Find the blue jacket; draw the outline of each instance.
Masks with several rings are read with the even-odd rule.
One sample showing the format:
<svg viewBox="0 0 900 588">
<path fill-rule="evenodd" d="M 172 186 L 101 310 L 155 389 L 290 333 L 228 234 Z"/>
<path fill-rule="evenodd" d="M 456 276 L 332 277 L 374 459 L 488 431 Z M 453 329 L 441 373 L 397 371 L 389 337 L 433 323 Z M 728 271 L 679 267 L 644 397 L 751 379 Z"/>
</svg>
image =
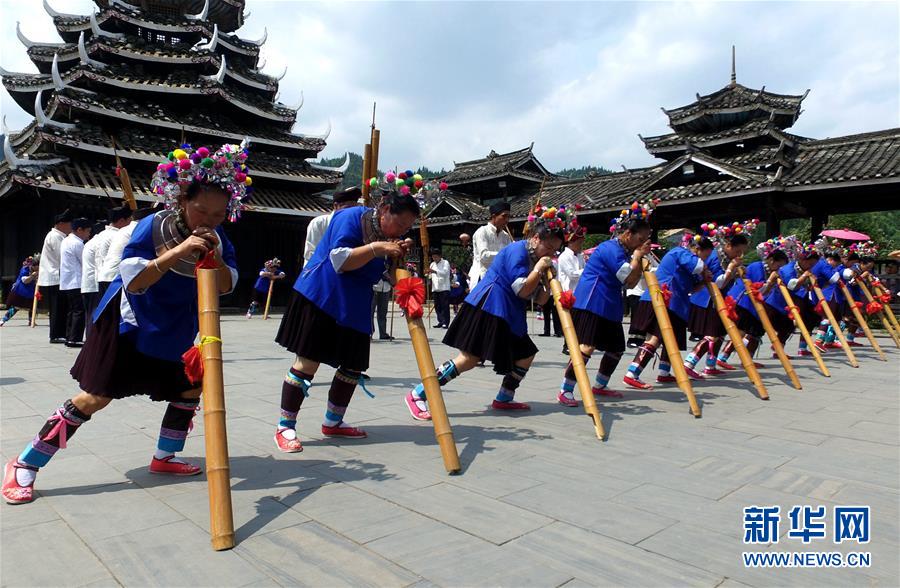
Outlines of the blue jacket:
<svg viewBox="0 0 900 588">
<path fill-rule="evenodd" d="M 526 301 L 518 296 L 512 285 L 519 280 L 525 280 L 532 269 L 527 249 L 527 241 L 523 240 L 512 243 L 501 250 L 484 276 L 466 298 L 466 302 L 482 310 L 507 322 L 513 335 L 520 337 L 527 335 L 526 312 Z"/>
<path fill-rule="evenodd" d="M 682 247 L 675 247 L 663 257 L 655 274 L 660 286 L 667 284 L 672 295 L 669 304 L 669 310 L 686 322 L 689 317 L 690 302 L 689 298 L 693 289 L 701 280 L 701 274 L 705 266 L 703 260 L 689 250 Z M 650 291 L 646 290 L 640 298 L 644 301 L 650 301 Z"/>
<path fill-rule="evenodd" d="M 574 291 L 575 301 L 574 308 L 588 311 L 614 322 L 621 323 L 623 315 L 623 302 L 622 289 L 624 280 L 630 272 L 630 256 L 618 240 L 614 238 L 600 244 L 590 257 Z"/>
</svg>

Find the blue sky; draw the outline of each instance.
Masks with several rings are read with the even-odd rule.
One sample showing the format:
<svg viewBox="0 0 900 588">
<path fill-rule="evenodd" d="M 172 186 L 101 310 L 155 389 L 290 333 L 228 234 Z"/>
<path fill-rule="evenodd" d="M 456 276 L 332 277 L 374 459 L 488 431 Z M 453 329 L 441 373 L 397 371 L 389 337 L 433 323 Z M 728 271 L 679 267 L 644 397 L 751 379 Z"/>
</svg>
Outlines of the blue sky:
<svg viewBox="0 0 900 588">
<path fill-rule="evenodd" d="M 728 2 L 706 3 L 650 2 L 383 2 L 317 3 L 288 0 L 247 0 L 251 17 L 239 34 L 257 40 L 267 26 L 266 71 L 277 75 L 288 65 L 279 100 L 296 105 L 302 89 L 306 99 L 295 131 L 317 133 L 331 121 L 333 129 L 325 155 L 336 156 L 349 149 L 360 152 L 366 140 L 373 99 L 378 101 L 378 125 L 382 130 L 381 165 L 445 167 L 495 151 L 504 152 L 535 144 L 535 154 L 552 170 L 589 164 L 618 168 L 654 164 L 637 137 L 668 132 L 661 106 L 673 109 L 728 84 L 732 44 L 737 45 L 737 75 L 739 83 L 776 92 L 799 94 L 811 89 L 794 132 L 818 138 L 900 126 L 900 2 Z M 24 33 L 33 40 L 58 41 L 51 19 L 41 10 L 39 0 L 1 0 L 0 64 L 8 70 L 35 71 L 15 35 L 15 21 L 21 20 Z M 30 120 L 3 91 L 1 108 L 13 130 Z M 49 0 L 61 12 L 86 13 L 95 5 L 88 0 Z"/>
</svg>

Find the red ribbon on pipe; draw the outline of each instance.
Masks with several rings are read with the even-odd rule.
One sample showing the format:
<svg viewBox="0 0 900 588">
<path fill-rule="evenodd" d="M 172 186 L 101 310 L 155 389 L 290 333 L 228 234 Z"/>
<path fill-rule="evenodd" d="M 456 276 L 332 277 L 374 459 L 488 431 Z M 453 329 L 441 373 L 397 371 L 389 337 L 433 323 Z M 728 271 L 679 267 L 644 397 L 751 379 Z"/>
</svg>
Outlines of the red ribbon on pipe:
<svg viewBox="0 0 900 588">
<path fill-rule="evenodd" d="M 666 307 L 668 308 L 673 294 L 669 288 L 668 282 L 661 285 L 660 290 L 662 296 Z"/>
<path fill-rule="evenodd" d="M 751 294 L 757 301 L 762 302 L 764 301 L 763 294 L 759 291 L 766 285 L 762 282 L 753 282 L 750 287 L 751 291 Z"/>
<path fill-rule="evenodd" d="M 883 305 L 876 301 L 872 301 L 867 304 L 866 309 L 866 313 L 870 315 L 880 313 L 883 309 Z"/>
<path fill-rule="evenodd" d="M 882 303 L 889 304 L 891 301 L 891 294 L 889 293 L 884 293 L 879 296 L 875 298 L 879 298 Z"/>
<path fill-rule="evenodd" d="M 792 320 L 796 320 L 800 317 L 798 306 L 790 305 L 783 308 L 787 311 L 788 317 Z"/>
<path fill-rule="evenodd" d="M 738 322 L 738 315 L 736 311 L 736 300 L 731 296 L 727 296 L 724 300 L 725 305 L 726 315 L 732 322 Z"/>
<path fill-rule="evenodd" d="M 559 301 L 562 307 L 568 310 L 572 308 L 576 300 L 574 294 L 571 290 L 567 290 L 562 292 L 560 296 Z"/>
<path fill-rule="evenodd" d="M 817 303 L 815 307 L 815 312 L 821 316 L 825 316 L 825 312 L 823 308 L 823 306 L 824 300 L 820 299 Z"/>
<path fill-rule="evenodd" d="M 423 306 L 425 299 L 425 292 L 424 283 L 421 278 L 411 277 L 399 280 L 396 286 L 396 302 L 406 313 L 411 319 L 421 318 L 423 315 Z"/>
</svg>

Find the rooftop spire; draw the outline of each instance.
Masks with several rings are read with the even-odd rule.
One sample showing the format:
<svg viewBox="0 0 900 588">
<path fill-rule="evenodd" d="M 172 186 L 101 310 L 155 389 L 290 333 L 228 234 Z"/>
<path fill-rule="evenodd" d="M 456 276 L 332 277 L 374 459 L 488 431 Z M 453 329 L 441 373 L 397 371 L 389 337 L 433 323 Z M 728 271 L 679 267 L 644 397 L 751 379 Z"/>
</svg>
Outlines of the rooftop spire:
<svg viewBox="0 0 900 588">
<path fill-rule="evenodd" d="M 732 49 L 732 53 L 731 76 L 730 83 L 732 86 L 736 85 L 736 75 L 735 52 L 735 47 L 733 44 Z"/>
</svg>

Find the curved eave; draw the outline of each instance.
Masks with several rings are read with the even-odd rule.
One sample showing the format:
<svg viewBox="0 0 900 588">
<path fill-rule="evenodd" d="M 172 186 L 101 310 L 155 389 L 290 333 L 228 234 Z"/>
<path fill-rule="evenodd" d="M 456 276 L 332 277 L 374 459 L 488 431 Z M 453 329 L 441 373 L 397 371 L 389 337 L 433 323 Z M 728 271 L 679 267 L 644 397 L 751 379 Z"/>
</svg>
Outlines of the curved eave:
<svg viewBox="0 0 900 588">
<path fill-rule="evenodd" d="M 685 138 L 681 143 L 675 142 L 667 143 L 659 146 L 649 145 L 645 140 L 645 146 L 649 153 L 653 154 L 664 153 L 669 153 L 675 151 L 685 151 L 685 142 L 689 142 L 693 146 L 703 148 L 707 148 L 759 138 L 772 135 L 769 130 L 762 130 L 738 134 L 725 137 L 719 137 L 709 140 L 700 140 Z"/>
<path fill-rule="evenodd" d="M 674 114 L 670 120 L 670 126 L 674 127 L 686 125 L 690 123 L 708 116 L 748 113 L 756 111 L 762 111 L 774 116 L 783 116 L 793 121 L 799 113 L 799 109 L 785 108 L 778 108 L 759 103 L 746 106 L 726 108 L 706 108 L 691 114 L 680 117 L 675 117 Z"/>
<path fill-rule="evenodd" d="M 142 117 L 97 105 L 87 103 L 65 96 L 59 96 L 58 100 L 62 104 L 85 111 L 131 122 L 157 127 L 175 129 L 180 133 L 183 129 L 186 133 L 195 133 L 212 137 L 223 138 L 239 143 L 244 139 L 245 135 L 234 134 L 221 130 L 157 119 Z M 306 146 L 290 142 L 281 141 L 249 135 L 251 143 L 270 145 L 278 147 L 316 153 L 317 151 Z"/>
</svg>

